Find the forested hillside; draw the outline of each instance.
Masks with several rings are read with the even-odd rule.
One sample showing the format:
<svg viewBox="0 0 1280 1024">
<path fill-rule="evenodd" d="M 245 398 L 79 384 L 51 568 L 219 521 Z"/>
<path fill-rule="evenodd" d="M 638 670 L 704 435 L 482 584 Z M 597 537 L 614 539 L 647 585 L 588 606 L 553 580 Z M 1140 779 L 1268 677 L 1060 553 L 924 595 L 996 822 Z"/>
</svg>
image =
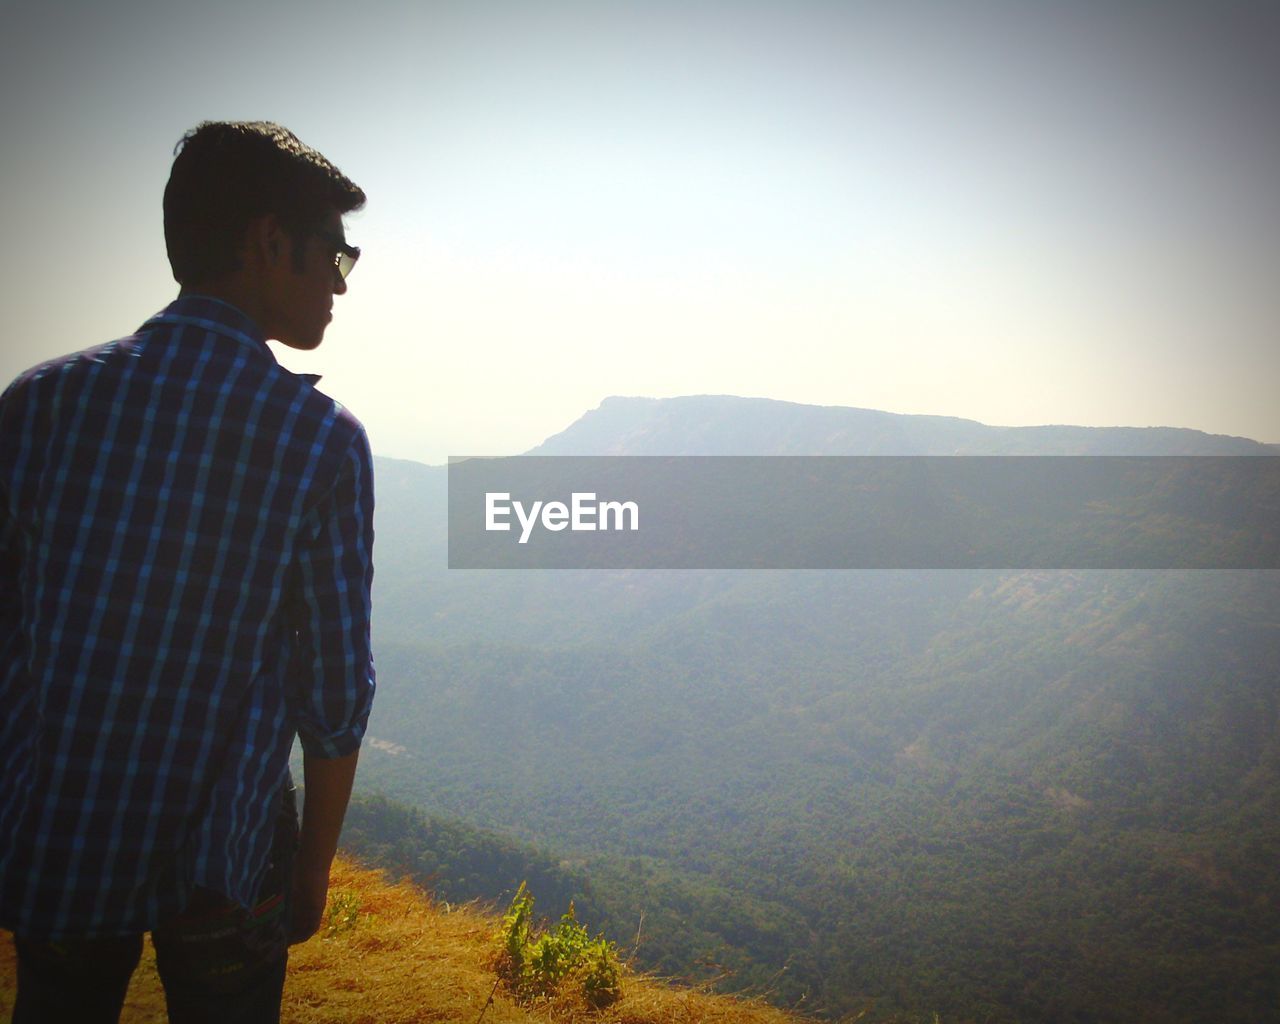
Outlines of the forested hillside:
<svg viewBox="0 0 1280 1024">
<path fill-rule="evenodd" d="M 860 1010 L 873 997 L 877 1011 L 941 1012 L 944 1020 L 1254 1021 L 1280 1006 L 1280 747 L 1280 581 L 1276 572 L 880 572 L 836 573 L 444 572 L 444 470 L 386 461 L 379 466 L 378 696 L 359 784 L 424 809 L 539 846 L 541 855 L 519 846 L 501 871 L 471 870 L 509 886 L 520 858 L 543 858 L 548 879 L 590 902 L 613 937 L 640 935 L 640 961 L 681 977 L 710 977 L 833 1017 Z M 873 423 L 864 445 L 892 436 L 923 454 L 957 449 L 957 432 L 1021 447 L 1029 438 L 959 421 L 788 407 L 763 412 L 789 421 L 768 431 L 790 452 L 827 438 L 858 451 L 857 420 Z M 685 451 L 739 444 L 761 412 L 720 399 L 609 409 L 613 431 L 592 429 L 586 450 L 653 450 L 656 438 L 693 437 Z M 1207 453 L 1260 451 L 1250 442 L 1178 431 L 1087 433 L 1092 450 L 1141 455 L 1149 443 Z M 445 840 L 441 879 L 466 876 L 471 838 Z M 1041 441 L 1079 446 L 1081 428 L 1041 428 Z"/>
</svg>

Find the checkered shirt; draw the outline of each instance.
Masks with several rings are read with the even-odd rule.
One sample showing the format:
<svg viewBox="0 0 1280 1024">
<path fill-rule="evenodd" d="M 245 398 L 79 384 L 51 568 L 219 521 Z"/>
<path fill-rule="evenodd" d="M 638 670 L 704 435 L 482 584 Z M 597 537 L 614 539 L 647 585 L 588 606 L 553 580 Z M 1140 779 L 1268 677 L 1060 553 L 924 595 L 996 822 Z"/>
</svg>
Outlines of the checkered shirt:
<svg viewBox="0 0 1280 1024">
<path fill-rule="evenodd" d="M 251 905 L 266 866 L 278 793 L 287 780 L 289 751 L 296 733 L 309 757 L 333 758 L 353 753 L 360 744 L 375 686 L 369 638 L 373 493 L 370 455 L 364 430 L 352 415 L 305 379 L 280 367 L 252 320 L 219 300 L 188 295 L 177 300 L 129 337 L 35 367 L 0 395 L 0 924 L 32 938 L 109 935 L 145 930 L 178 908 L 197 884 Z"/>
</svg>

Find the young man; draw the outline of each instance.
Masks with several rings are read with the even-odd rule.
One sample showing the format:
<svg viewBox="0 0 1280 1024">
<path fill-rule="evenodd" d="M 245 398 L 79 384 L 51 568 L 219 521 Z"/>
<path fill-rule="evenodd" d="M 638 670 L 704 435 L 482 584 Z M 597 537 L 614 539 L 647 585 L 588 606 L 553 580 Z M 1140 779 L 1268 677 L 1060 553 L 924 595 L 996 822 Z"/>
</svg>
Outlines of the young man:
<svg viewBox="0 0 1280 1024">
<path fill-rule="evenodd" d="M 303 349 L 318 346 L 359 251 L 345 241 L 341 215 L 362 206 L 365 194 L 320 154 L 274 123 L 204 123 L 181 140 L 164 198 L 166 244 L 180 296 L 131 336 L 43 364 L 20 376 L 0 399 L 0 924 L 14 932 L 20 966 L 15 1021 L 116 1021 L 145 930 L 152 932 L 172 1021 L 277 1021 L 288 945 L 316 932 L 374 687 L 369 635 L 373 496 L 370 454 L 362 425 L 309 381 L 279 367 L 265 340 Z M 306 796 L 299 836 L 287 760 L 296 733 L 302 743 Z"/>
</svg>

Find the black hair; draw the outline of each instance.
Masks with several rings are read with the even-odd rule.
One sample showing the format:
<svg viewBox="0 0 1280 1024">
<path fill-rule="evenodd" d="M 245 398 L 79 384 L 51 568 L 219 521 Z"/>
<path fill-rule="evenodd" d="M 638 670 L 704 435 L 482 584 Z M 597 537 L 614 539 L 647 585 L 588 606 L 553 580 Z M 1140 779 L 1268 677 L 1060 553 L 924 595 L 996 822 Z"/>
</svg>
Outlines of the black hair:
<svg viewBox="0 0 1280 1024">
<path fill-rule="evenodd" d="M 332 208 L 343 214 L 364 206 L 366 194 L 320 153 L 300 141 L 293 133 L 273 122 L 204 122 L 185 134 L 175 148 L 175 158 L 163 197 L 165 242 L 174 278 L 182 285 L 199 285 L 240 269 L 239 252 L 247 225 L 257 217 L 273 213 L 296 240 L 318 227 Z"/>
</svg>

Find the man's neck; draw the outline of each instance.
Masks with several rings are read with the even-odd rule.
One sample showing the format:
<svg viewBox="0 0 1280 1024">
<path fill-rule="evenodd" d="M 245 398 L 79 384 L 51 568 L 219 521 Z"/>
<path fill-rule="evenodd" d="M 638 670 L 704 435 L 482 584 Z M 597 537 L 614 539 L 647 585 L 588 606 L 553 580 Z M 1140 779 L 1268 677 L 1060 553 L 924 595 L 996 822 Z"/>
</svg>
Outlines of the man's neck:
<svg viewBox="0 0 1280 1024">
<path fill-rule="evenodd" d="M 238 309 L 261 327 L 263 326 L 263 304 L 254 289 L 247 287 L 241 282 L 235 279 L 225 279 L 218 282 L 212 282 L 197 286 L 193 285 L 185 285 L 181 287 L 178 297 L 183 298 L 195 296 L 214 298 Z"/>
</svg>

